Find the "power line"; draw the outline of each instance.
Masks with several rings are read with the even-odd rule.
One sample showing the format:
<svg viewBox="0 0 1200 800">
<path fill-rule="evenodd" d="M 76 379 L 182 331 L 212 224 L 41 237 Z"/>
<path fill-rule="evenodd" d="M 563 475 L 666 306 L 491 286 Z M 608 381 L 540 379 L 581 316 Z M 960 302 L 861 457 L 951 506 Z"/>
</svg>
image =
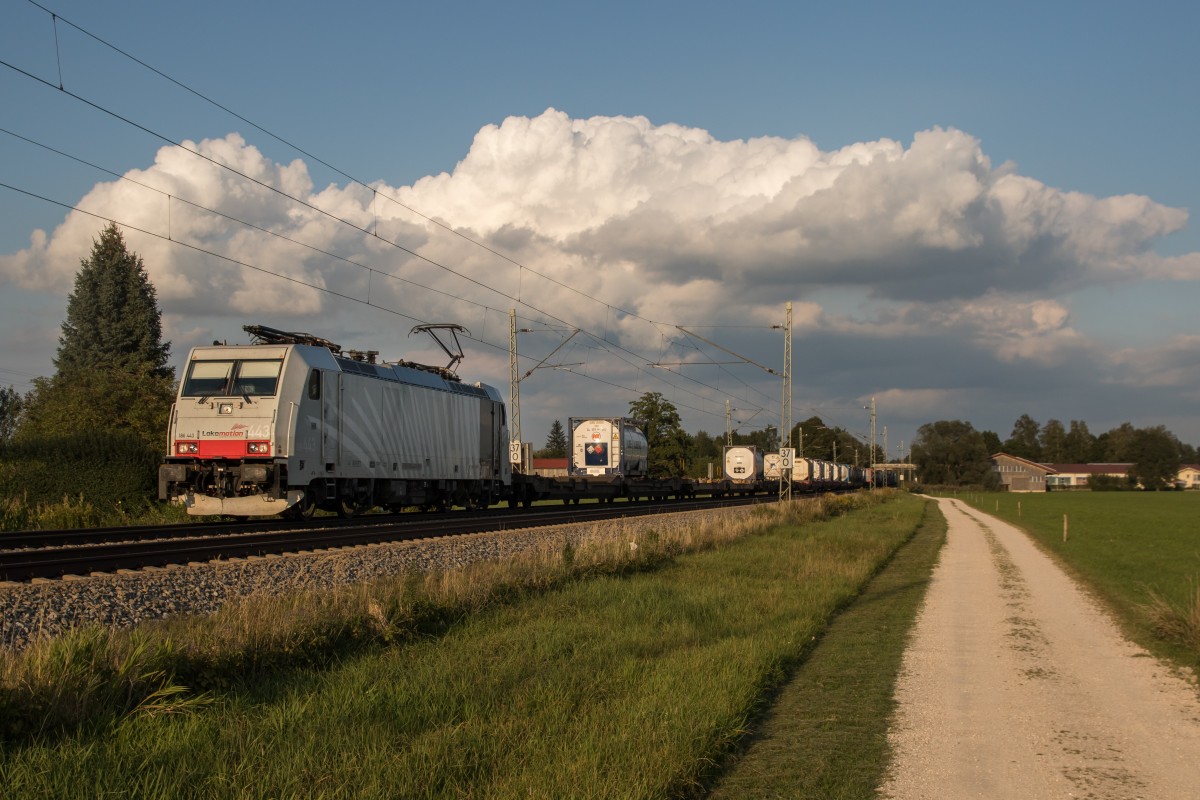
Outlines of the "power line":
<svg viewBox="0 0 1200 800">
<path fill-rule="evenodd" d="M 57 52 L 57 21 L 60 20 L 86 36 L 216 108 L 249 125 L 275 140 L 298 152 L 373 193 L 373 197 L 382 197 L 434 225 L 477 246 L 518 267 L 520 271 L 527 271 L 545 280 L 605 307 L 609 312 L 616 311 L 622 314 L 645 322 L 658 328 L 669 324 L 655 321 L 591 295 L 572 285 L 567 284 L 519 262 L 509 256 L 414 208 L 386 193 L 382 193 L 376 188 L 307 150 L 166 73 L 92 32 L 59 15 L 34 0 L 28 0 L 29 3 L 50 16 L 54 25 Z M 59 66 L 59 89 L 65 91 Z M 731 375 L 730 377 L 752 389 L 746 382 Z M 342 222 L 365 232 L 348 221 L 337 218 Z M 518 293 L 518 298 L 506 297 L 523 305 Z M 476 283 L 484 288 L 500 293 L 496 289 Z M 755 327 L 751 326 L 706 326 L 711 327 Z M 540 313 L 547 313 L 535 307 L 529 306 Z M 400 247 L 416 256 L 424 257 Z M 456 272 L 460 277 L 471 280 Z M 302 203 L 298 198 L 291 198 Z M 242 175 L 251 180 L 255 179 Z M 715 391 L 720 391 L 710 386 Z"/>
<path fill-rule="evenodd" d="M 56 50 L 57 46 L 57 21 L 59 20 L 99 43 L 193 95 L 307 157 L 356 184 L 420 217 L 430 223 L 483 249 L 521 269 L 610 309 L 653 325 L 666 324 L 656 322 L 626 309 L 616 306 L 527 266 L 505 254 L 422 212 L 386 193 L 382 193 L 376 188 L 244 116 L 111 43 L 99 36 L 50 10 L 33 0 L 26 0 L 55 20 Z M 58 89 L 66 91 L 62 83 L 60 66 L 60 79 Z"/>
<path fill-rule="evenodd" d="M 65 23 L 81 33 L 186 91 L 240 120 L 318 163 L 343 176 L 349 181 L 370 190 L 374 197 L 382 197 L 435 225 L 517 266 L 522 273 L 526 271 L 602 306 L 608 310 L 609 315 L 615 311 L 625 316 L 642 321 L 653 326 L 661 331 L 665 323 L 661 323 L 614 305 L 533 269 L 439 221 L 426 215 L 391 196 L 367 184 L 312 153 L 298 146 L 178 80 L 78 25 L 60 16 L 33 0 L 28 0 L 31 4 L 50 16 L 55 23 L 56 55 L 58 51 L 57 36 L 57 20 L 61 19 Z M 521 292 L 515 296 L 483 283 L 448 266 L 429 258 L 394 241 L 378 236 L 377 223 L 375 231 L 371 231 L 350 221 L 324 210 L 315 205 L 233 168 L 180 143 L 82 96 L 65 88 L 60 71 L 58 86 L 42 78 L 5 61 L 0 60 L 1 64 L 46 86 L 53 88 L 94 109 L 148 134 L 166 143 L 190 153 L 220 168 L 231 172 L 257 185 L 349 227 L 361 233 L 386 243 L 435 267 L 442 269 L 487 291 L 492 292 L 533 310 L 565 325 L 570 324 L 547 311 L 525 302 L 520 298 Z M 163 193 L 172 198 L 238 223 L 289 241 L 367 270 L 415 285 L 460 301 L 475 305 L 483 309 L 485 314 L 489 311 L 500 311 L 461 296 L 424 286 L 336 255 L 315 247 L 237 219 L 187 200 Z M 678 384 L 647 372 L 641 365 L 633 363 L 619 356 L 613 349 L 618 350 L 645 362 L 650 363 L 649 359 L 634 351 L 607 340 L 607 333 L 602 337 L 590 331 L 584 330 L 585 335 L 594 340 L 600 349 L 610 353 L 631 366 L 662 382 L 678 391 L 685 391 L 702 400 L 710 399 L 689 391 Z M 720 393 L 720 389 L 685 375 L 681 372 L 674 372 L 675 375 L 712 391 Z M 295 281 L 311 287 L 337 296 L 350 297 L 343 294 L 312 285 L 302 281 Z M 761 394 L 756 388 L 721 368 L 723 372 L 752 390 Z M 705 326 L 709 327 L 742 327 L 751 328 L 760 326 Z M 226 259 L 236 263 L 243 263 L 236 259 Z M 250 268 L 262 270 L 252 265 L 244 264 Z M 117 175 L 109 170 L 103 170 L 112 174 Z M 202 248 L 192 248 L 207 252 Z M 123 175 L 116 176 L 125 180 Z M 220 254 L 212 253 L 220 258 Z M 83 163 L 89 162 L 76 159 Z M 56 152 L 53 148 L 46 148 Z"/>
<path fill-rule="evenodd" d="M 28 190 L 0 181 L 0 187 L 106 222 L 118 224 L 130 230 L 240 266 L 270 275 L 350 301 L 364 305 L 419 323 L 425 321 L 399 311 L 307 282 L 297 278 L 273 271 L 257 265 L 178 240 L 171 239 L 161 234 L 66 203 L 52 199 Z M 636 389 L 614 382 L 583 373 L 571 372 L 576 375 L 598 383 L 638 394 Z M 500 351 L 508 351 L 506 347 L 462 331 L 462 336 L 481 345 Z M 712 415 L 712 411 L 677 402 L 676 405 L 698 413 Z"/>
<path fill-rule="evenodd" d="M 0 128 L 5 133 L 30 144 L 111 175 L 119 180 L 128 181 L 151 191 L 157 192 L 170 200 L 175 200 L 267 234 L 290 242 L 344 262 L 375 273 L 438 293 L 456 300 L 480 307 L 485 311 L 493 311 L 499 313 L 499 310 L 458 295 L 429 287 L 349 259 L 259 226 L 249 222 L 169 193 L 148 184 L 133 179 L 87 160 L 21 135 L 7 129 Z M 68 91 L 64 90 L 66 94 L 83 102 L 87 105 L 114 116 L 138 128 L 149 132 L 166 142 L 187 152 L 197 155 L 207 161 L 284 197 L 345 224 L 360 232 L 389 244 L 404 252 L 417 257 L 430 264 L 458 276 L 463 277 L 479 286 L 516 302 L 522 302 L 515 298 L 499 290 L 463 275 L 455 270 L 406 247 L 390 241 L 325 211 L 313 205 L 273 187 L 238 170 L 216 161 L 192 149 L 171 141 L 167 137 L 154 133 L 143 127 Z M 600 337 L 591 331 L 583 330 L 585 335 L 597 342 L 598 348 L 606 351 L 619 358 L 612 348 L 647 361 L 644 356 Z M 566 321 L 527 303 L 521 303 L 539 312 L 564 325 L 570 325 Z M 15 187 L 8 187 L 64 207 L 76 208 L 67 204 L 45 198 L 30 192 L 26 192 Z M 685 379 L 715 391 L 720 391 L 715 387 L 703 383 L 681 373 L 674 373 Z M 300 282 L 305 286 L 347 298 L 349 296 L 304 282 Z M 189 246 L 170 235 L 164 237 L 159 234 L 152 234 L 168 241 L 174 241 Z M 621 358 L 624 362 L 637 369 L 645 371 L 642 366 Z M 700 399 L 705 400 L 710 399 L 692 392 L 687 392 Z M 667 385 L 680 389 L 677 384 L 664 380 Z M 146 233 L 150 233 L 130 225 L 129 228 Z M 45 80 L 31 76 L 45 85 Z M 234 259 L 227 259 L 235 263 L 244 263 Z M 194 248 L 206 252 L 212 252 L 199 248 Z M 408 319 L 417 319 L 409 315 Z M 710 411 L 705 413 L 716 414 Z"/>
</svg>

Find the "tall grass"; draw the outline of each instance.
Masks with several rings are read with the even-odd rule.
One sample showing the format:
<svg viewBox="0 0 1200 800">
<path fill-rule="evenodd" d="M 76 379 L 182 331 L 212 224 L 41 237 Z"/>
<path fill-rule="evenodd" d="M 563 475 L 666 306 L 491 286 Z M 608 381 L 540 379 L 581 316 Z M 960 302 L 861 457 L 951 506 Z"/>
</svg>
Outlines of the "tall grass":
<svg viewBox="0 0 1200 800">
<path fill-rule="evenodd" d="M 161 795 L 381 797 L 649 797 L 693 793 L 716 760 L 738 740 L 754 712 L 808 650 L 831 614 L 846 603 L 916 526 L 923 504 L 912 497 L 885 504 L 866 498 L 809 503 L 758 514 L 738 530 L 720 524 L 676 533 L 663 530 L 613 542 L 543 552 L 543 563 L 524 568 L 495 564 L 461 573 L 408 577 L 405 581 L 258 605 L 184 629 L 160 625 L 138 635 L 172 642 L 171 673 L 177 681 L 189 657 L 214 669 L 206 705 L 188 714 L 152 715 L 143 710 L 54 739 L 39 737 L 11 750 L 0 772 L 0 792 L 92 796 L 109 791 Z M 164 664 L 147 655 L 145 674 Z M 360 631 L 340 641 L 336 632 Z"/>
<path fill-rule="evenodd" d="M 102 513 L 80 495 L 76 498 L 64 497 L 57 503 L 30 503 L 26 492 L 18 495 L 0 499 L 0 531 L 35 530 L 52 530 L 100 526 L 105 524 L 107 515 Z"/>
<path fill-rule="evenodd" d="M 82 493 L 75 496 L 63 496 L 59 502 L 31 501 L 26 492 L 5 498 L 0 496 L 0 531 L 51 530 L 142 524 L 177 524 L 191 521 L 183 507 L 162 503 L 141 502 L 128 506 L 119 500 L 107 507 L 95 505 Z"/>
<path fill-rule="evenodd" d="M 324 591 L 303 591 L 281 596 L 251 596 L 230 603 L 213 615 L 147 623 L 134 630 L 86 627 L 56 639 L 36 641 L 19 653 L 0 650 L 0 709 L 6 721 L 2 734 L 10 739 L 67 731 L 84 724 L 105 723 L 137 710 L 146 698 L 183 687 L 196 692 L 224 689 L 239 681 L 272 671 L 300 667 L 322 667 L 361 649 L 440 635 L 456 623 L 491 606 L 513 602 L 575 580 L 647 570 L 662 566 L 679 554 L 712 548 L 776 524 L 800 524 L 843 514 L 870 500 L 830 496 L 805 502 L 760 507 L 740 522 L 707 522 L 659 531 L 639 521 L 605 524 L 607 535 L 588 537 L 582 545 L 545 546 L 511 559 L 481 563 L 451 571 L 416 573 Z"/>
<path fill-rule="evenodd" d="M 1155 633 L 1163 639 L 1177 642 L 1197 654 L 1197 663 L 1200 663 L 1200 585 L 1193 584 L 1191 593 L 1182 604 L 1170 601 L 1154 590 L 1149 590 L 1149 600 L 1142 606 Z"/>
</svg>

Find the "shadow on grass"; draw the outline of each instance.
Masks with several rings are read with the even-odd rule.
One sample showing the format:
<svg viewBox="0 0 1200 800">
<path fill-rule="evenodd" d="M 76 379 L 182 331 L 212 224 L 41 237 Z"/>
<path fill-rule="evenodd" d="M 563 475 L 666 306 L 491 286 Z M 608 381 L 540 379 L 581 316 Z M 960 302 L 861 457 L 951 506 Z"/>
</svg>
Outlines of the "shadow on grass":
<svg viewBox="0 0 1200 800">
<path fill-rule="evenodd" d="M 747 734 L 697 795 L 714 798 L 781 797 L 873 798 L 885 776 L 889 755 L 886 730 L 894 708 L 893 692 L 909 636 L 946 534 L 946 521 L 931 503 L 920 528 L 892 554 L 859 595 L 834 617 L 825 632 L 811 643 L 791 669 L 785 683 L 766 696 L 762 712 L 747 722 Z"/>
</svg>

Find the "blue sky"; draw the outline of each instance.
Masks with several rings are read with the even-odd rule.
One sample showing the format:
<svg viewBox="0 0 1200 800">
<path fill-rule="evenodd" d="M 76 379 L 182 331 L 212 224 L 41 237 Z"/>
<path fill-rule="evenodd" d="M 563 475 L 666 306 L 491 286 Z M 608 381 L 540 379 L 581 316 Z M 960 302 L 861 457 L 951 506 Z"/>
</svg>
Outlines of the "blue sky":
<svg viewBox="0 0 1200 800">
<path fill-rule="evenodd" d="M 1166 425 L 1186 441 L 1200 443 L 1194 313 L 1200 276 L 1200 225 L 1171 211 L 1195 213 L 1200 176 L 1195 6 L 1183 3 L 856 4 L 840 7 L 788 3 L 412 4 L 218 3 L 196 4 L 47 2 L 45 7 L 362 181 L 402 190 L 415 208 L 441 217 L 525 264 L 617 306 L 672 324 L 759 322 L 769 304 L 803 303 L 797 338 L 796 417 L 815 412 L 861 432 L 863 399 L 875 395 L 893 447 L 929 420 L 960 417 L 1006 437 L 1016 416 L 1086 420 L 1096 434 L 1122 421 Z M 23 0 L 1 0 L 0 60 L 50 81 L 65 87 L 174 140 L 221 140 L 234 132 L 269 165 L 302 160 L 314 197 L 329 184 L 346 191 L 346 178 L 166 83 L 59 22 L 57 46 L 48 14 Z M 0 188 L 0 354 L 0 384 L 48 373 L 71 275 L 88 244 L 61 208 Z M 834 205 L 809 202 L 794 236 L 761 222 L 782 205 L 732 220 L 734 200 L 710 216 L 678 199 L 687 195 L 720 206 L 726 197 L 669 185 L 638 146 L 659 154 L 678 128 L 713 140 L 696 151 L 669 150 L 671 169 L 722 175 L 715 185 L 733 184 L 757 168 L 777 177 L 805 158 L 779 156 L 776 144 L 731 155 L 720 143 L 807 141 L 825 156 L 860 148 L 898 160 L 925 131 L 952 131 L 959 136 L 927 138 L 927 168 L 873 172 Z M 236 195 L 157 160 L 162 141 L 0 66 L 1 127 L 115 170 L 165 174 L 224 209 L 237 207 Z M 252 320 L 244 307 L 219 307 L 216 291 L 180 277 L 208 267 L 138 240 L 139 251 L 169 260 L 161 279 L 189 285 L 160 291 L 176 354 L 208 337 L 237 338 L 245 322 L 301 327 L 358 346 L 412 347 L 404 321 L 325 298 L 309 306 L 283 294 Z M 662 384 L 592 352 L 574 355 L 623 391 L 561 372 L 538 374 L 522 395 L 526 437 L 540 442 L 553 418 L 624 411 L 635 390 L 659 390 L 685 404 L 687 428 L 722 429 L 725 393 L 747 408 L 779 393 L 766 376 L 706 374 Z M 994 235 L 993 222 L 930 223 L 943 195 L 953 216 L 961 185 L 937 176 L 979 174 L 990 202 L 1012 197 L 1004 171 L 1037 184 L 1040 219 L 1061 247 L 1046 258 L 1030 240 L 1014 255 L 1012 229 Z M 0 180 L 72 205 L 112 178 L 0 134 Z M 484 280 L 509 281 L 503 267 L 415 228 L 405 234 Z M 775 364 L 780 344 L 767 333 L 731 331 L 723 343 Z M 430 308 L 496 332 L 486 311 L 408 297 L 407 313 Z M 504 386 L 507 375 L 495 349 L 483 346 L 462 372 Z M 879 228 L 916 206 L 923 244 L 913 251 L 904 229 L 874 240 Z M 621 333 L 633 352 L 661 354 L 671 345 L 654 329 Z M 544 300 L 581 328 L 596 321 L 574 299 L 547 294 Z M 563 125 L 590 143 L 571 159 L 556 160 Z M 706 235 L 661 239 L 664 215 L 681 229 L 702 219 Z M 610 149 L 612 121 L 640 118 L 647 124 Z M 1068 194 L 1097 200 L 1056 222 L 1046 222 Z M 521 209 L 521 182 L 545 188 L 538 208 Z M 568 179 L 585 167 L 606 176 L 573 193 Z M 721 277 L 706 288 L 684 280 L 703 267 Z M 793 265 L 781 253 L 800 240 L 810 245 Z M 1128 195 L 1145 197 L 1147 208 L 1103 201 Z M 483 163 L 484 146 L 509 155 L 502 164 Z M 374 252 L 331 234 L 348 253 Z M 641 209 L 622 204 L 634 191 L 648 199 Z M 535 359 L 558 342 L 528 344 Z M 629 176 L 619 158 L 635 159 L 641 172 Z M 286 212 L 264 212 L 264 219 L 283 226 Z M 125 196 L 110 216 L 133 213 Z M 38 228 L 51 244 L 31 249 Z M 508 118 L 542 122 L 505 127 Z"/>
</svg>

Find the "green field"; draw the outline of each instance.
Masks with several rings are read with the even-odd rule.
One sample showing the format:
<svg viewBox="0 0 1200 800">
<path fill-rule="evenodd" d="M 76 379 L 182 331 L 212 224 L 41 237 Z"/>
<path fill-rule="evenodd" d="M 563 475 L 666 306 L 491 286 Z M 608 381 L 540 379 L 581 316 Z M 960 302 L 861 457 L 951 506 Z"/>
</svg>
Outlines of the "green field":
<svg viewBox="0 0 1200 800">
<path fill-rule="evenodd" d="M 1195 667 L 1200 664 L 1200 492 L 1055 492 L 1022 494 L 960 493 L 956 497 L 1029 531 L 1041 545 L 1054 554 L 1113 608 L 1131 636 L 1146 647 Z M 1163 630 L 1174 615 L 1178 630 Z M 1067 523 L 1067 538 L 1064 542 L 1064 515 Z"/>
<path fill-rule="evenodd" d="M 210 691 L 207 704 L 172 714 L 169 700 L 99 724 L 6 745 L 0 763 L 0 795 L 7 797 L 187 796 L 220 797 L 664 797 L 693 795 L 711 780 L 788 677 L 813 653 L 832 616 L 845 607 L 921 525 L 927 505 L 918 498 L 900 495 L 888 502 L 832 500 L 861 508 L 821 522 L 797 520 L 633 571 L 575 580 L 484 607 L 431 636 L 353 651 L 320 667 L 289 668 L 229 682 Z M 889 688 L 869 704 L 852 691 L 848 705 L 880 725 L 891 699 Z M 871 735 L 871 769 L 882 768 L 878 731 Z M 908 622 L 892 622 L 898 636 L 901 645 Z"/>
</svg>

